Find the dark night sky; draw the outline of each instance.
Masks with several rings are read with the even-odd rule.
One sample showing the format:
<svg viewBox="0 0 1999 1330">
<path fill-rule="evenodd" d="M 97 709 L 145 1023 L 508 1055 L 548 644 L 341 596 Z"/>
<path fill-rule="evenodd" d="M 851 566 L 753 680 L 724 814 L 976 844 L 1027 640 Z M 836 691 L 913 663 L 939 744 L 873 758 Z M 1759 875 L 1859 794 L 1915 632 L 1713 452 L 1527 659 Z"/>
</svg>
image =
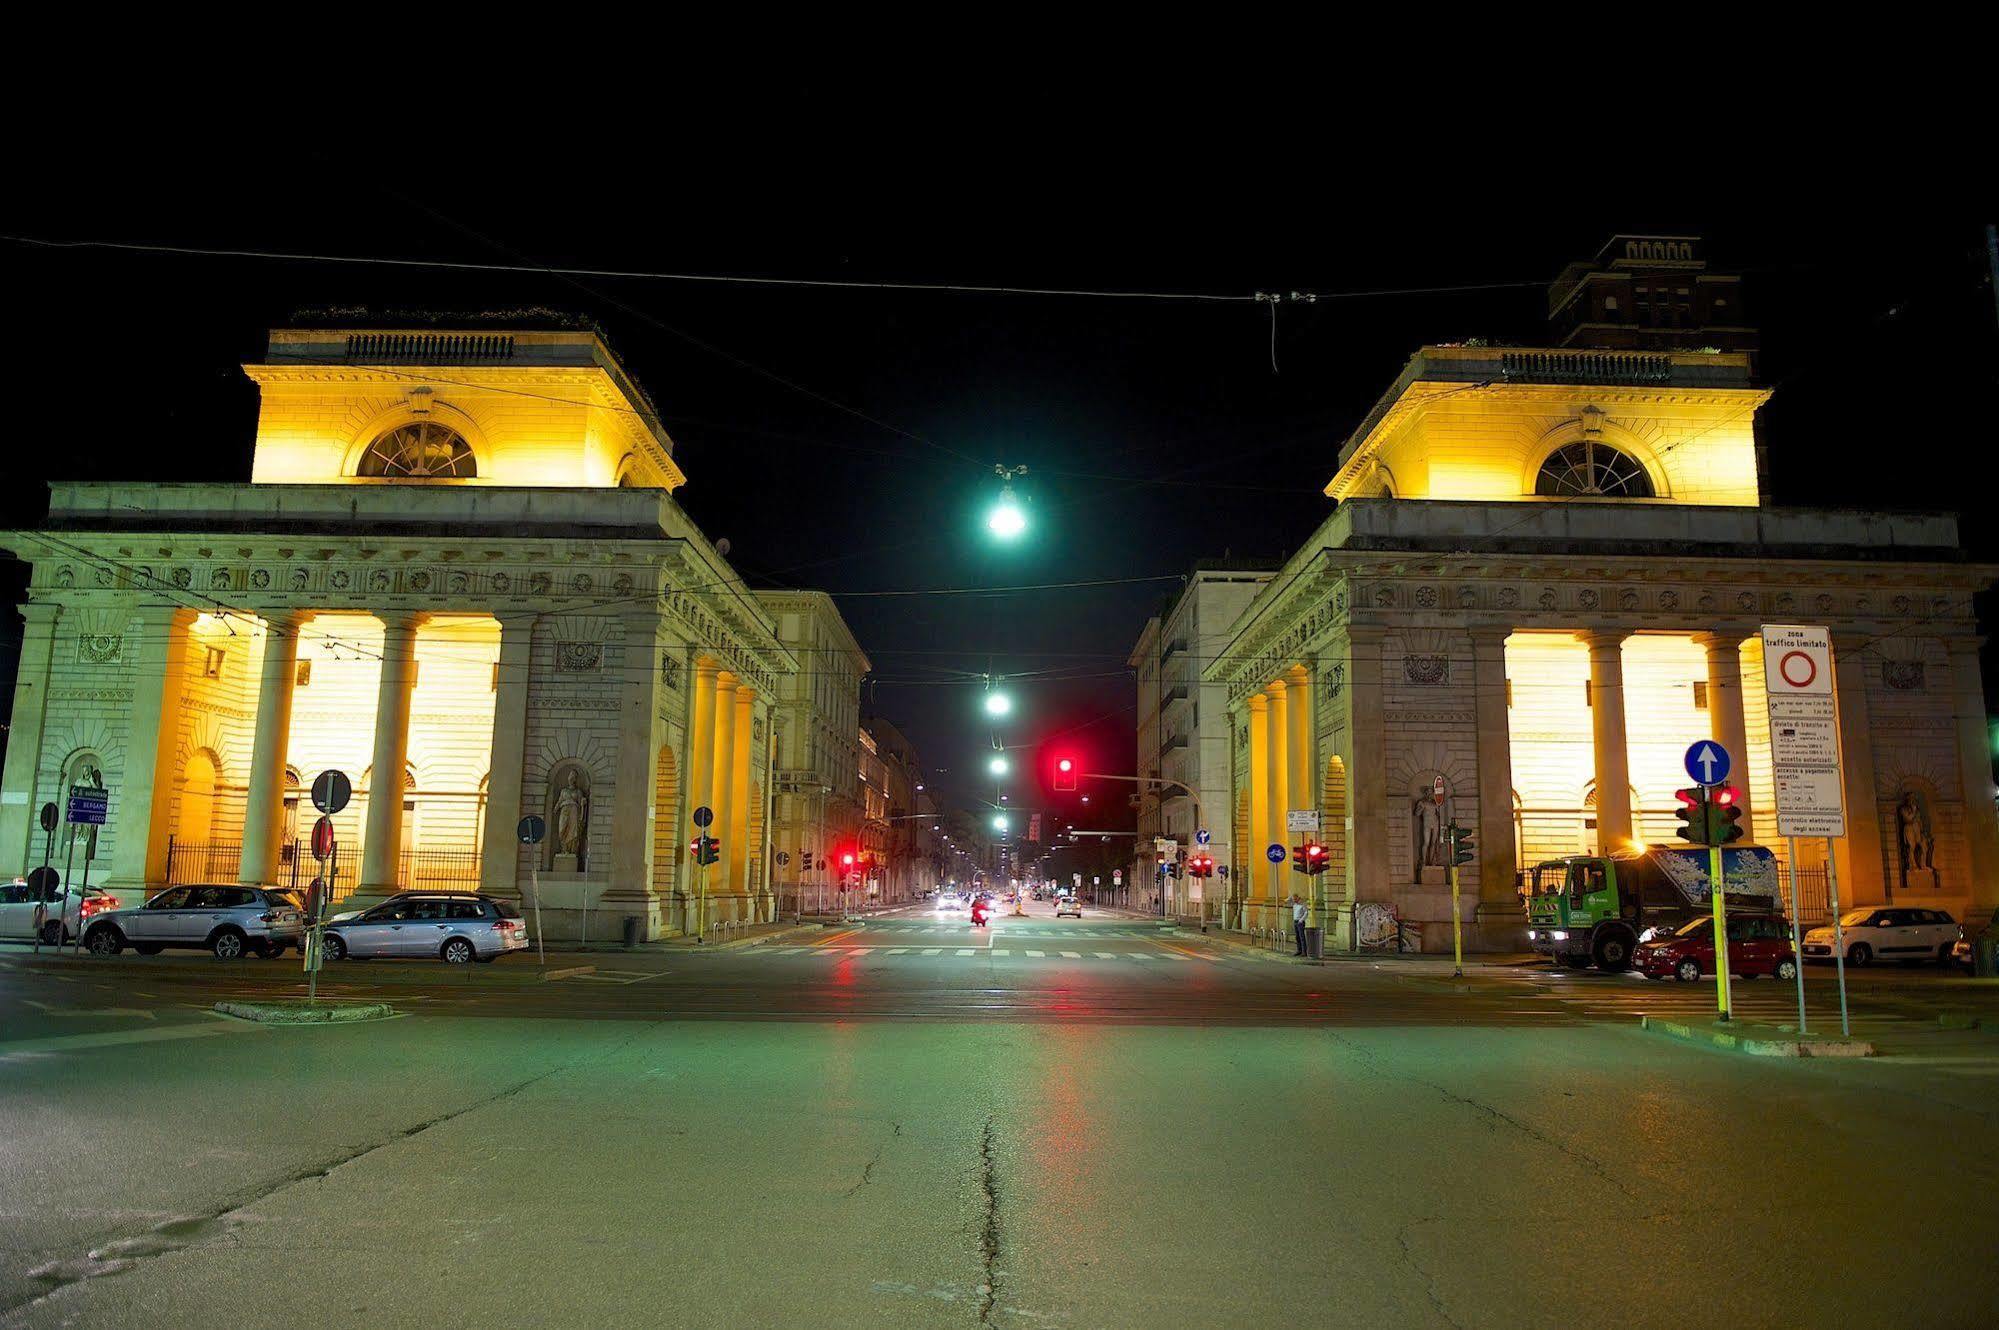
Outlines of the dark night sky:
<svg viewBox="0 0 1999 1330">
<path fill-rule="evenodd" d="M 235 366 L 261 354 L 263 331 L 302 307 L 487 311 L 540 305 L 590 315 L 665 416 L 690 482 L 677 497 L 752 582 L 852 592 L 1175 575 L 1203 556 L 1284 557 L 1321 521 L 1338 445 L 1418 344 L 1477 336 L 1536 340 L 1543 306 L 1540 287 L 1335 300 L 1280 310 L 1274 375 L 1267 310 L 1253 306 L 981 295 L 829 291 L 495 275 L 0 246 L 12 327 L 11 484 L 0 521 L 33 520 L 39 479 L 246 480 L 256 396 Z M 1968 509 L 1965 536 L 1975 555 L 1999 558 L 1999 533 L 1980 513 L 1999 470 L 1992 443 L 1999 336 L 1984 268 L 1982 214 L 1946 202 L 1869 208 L 1789 192 L 1778 206 L 1731 191 L 1663 200 L 1566 189 L 1556 198 L 1476 191 L 1476 205 L 1404 190 L 1361 206 L 1183 182 L 1012 158 L 991 173 L 865 166 L 803 150 L 756 171 L 676 157 L 641 189 L 607 158 L 550 155 L 545 181 L 467 159 L 338 161 L 303 158 L 283 169 L 39 160 L 0 230 L 55 238 L 806 277 L 1242 292 L 1541 282 L 1618 230 L 1704 233 L 1715 265 L 1750 272 L 1749 307 L 1764 330 L 1763 376 L 1780 387 L 1762 422 L 1777 502 Z M 841 605 L 881 676 L 865 701 L 906 730 L 948 788 L 976 800 L 991 786 L 960 780 L 988 742 L 973 684 L 923 682 L 967 671 L 1052 670 L 1083 677 L 1024 686 L 1015 745 L 1080 725 L 1068 742 L 1129 771 L 1133 696 L 1123 659 L 1168 581 L 995 597 L 846 598 Z M 1037 529 L 1020 550 L 996 554 L 977 524 L 1000 461 L 1024 465 Z M 918 442 L 744 368 L 732 356 L 926 440 Z"/>
</svg>

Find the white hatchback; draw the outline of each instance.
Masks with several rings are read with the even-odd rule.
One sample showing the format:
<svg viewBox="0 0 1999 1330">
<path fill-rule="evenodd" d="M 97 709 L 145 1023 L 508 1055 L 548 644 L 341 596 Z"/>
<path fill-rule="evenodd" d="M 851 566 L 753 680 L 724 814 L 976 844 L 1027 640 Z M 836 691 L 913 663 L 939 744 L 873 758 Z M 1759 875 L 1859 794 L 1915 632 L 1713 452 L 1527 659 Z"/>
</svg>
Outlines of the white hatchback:
<svg viewBox="0 0 1999 1330">
<path fill-rule="evenodd" d="M 1930 962 L 1950 965 L 1954 946 L 1960 935 L 1960 928 L 1949 913 L 1925 908 L 1884 906 L 1853 909 L 1840 918 L 1848 964 L 1866 965 L 1875 961 Z M 1830 925 L 1811 929 L 1804 936 L 1803 951 L 1806 961 L 1828 961 L 1834 959 L 1835 931 Z"/>
</svg>

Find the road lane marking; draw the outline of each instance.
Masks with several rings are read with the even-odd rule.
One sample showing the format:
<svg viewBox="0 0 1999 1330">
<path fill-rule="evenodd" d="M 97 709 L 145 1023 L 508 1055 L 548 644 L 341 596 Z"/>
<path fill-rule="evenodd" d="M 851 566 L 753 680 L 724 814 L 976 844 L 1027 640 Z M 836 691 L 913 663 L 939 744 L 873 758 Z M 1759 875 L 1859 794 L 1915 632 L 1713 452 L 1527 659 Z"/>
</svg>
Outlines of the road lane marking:
<svg viewBox="0 0 1999 1330">
<path fill-rule="evenodd" d="M 1010 949 L 996 949 L 991 952 L 992 955 L 999 956 L 1010 957 L 1011 953 Z"/>
<path fill-rule="evenodd" d="M 15 1055 L 78 1050 L 127 1044 L 201 1037 L 239 1032 L 268 1032 L 272 1027 L 254 1022 L 233 1020 L 204 1011 L 213 1021 L 125 1031 L 34 1038 L 0 1043 L 0 1059 Z"/>
<path fill-rule="evenodd" d="M 963 949 L 958 949 L 955 954 L 961 957 L 967 957 L 975 954 L 975 949 L 965 948 Z"/>
<path fill-rule="evenodd" d="M 1036 958 L 1044 958 L 1045 954 L 1043 951 L 1030 949 L 1025 952 L 1026 956 Z"/>
<path fill-rule="evenodd" d="M 895 947 L 888 950 L 888 955 L 901 955 L 909 952 L 913 948 L 905 947 Z"/>
<path fill-rule="evenodd" d="M 1060 952 L 1062 958 L 1071 959 L 1081 959 L 1080 953 L 1067 951 Z"/>
<path fill-rule="evenodd" d="M 931 956 L 941 954 L 943 948 L 927 948 L 922 950 L 922 955 Z"/>
<path fill-rule="evenodd" d="M 1098 959 L 1114 960 L 1118 958 L 1116 953 L 1096 952 L 1094 954 Z"/>
</svg>

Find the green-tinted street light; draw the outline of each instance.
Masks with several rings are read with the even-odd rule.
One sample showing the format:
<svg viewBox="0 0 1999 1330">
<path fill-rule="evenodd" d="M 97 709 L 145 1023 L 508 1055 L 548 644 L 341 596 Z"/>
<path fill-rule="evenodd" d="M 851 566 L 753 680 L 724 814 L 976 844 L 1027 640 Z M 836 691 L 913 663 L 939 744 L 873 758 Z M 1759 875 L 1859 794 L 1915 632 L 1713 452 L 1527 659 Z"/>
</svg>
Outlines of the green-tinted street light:
<svg viewBox="0 0 1999 1330">
<path fill-rule="evenodd" d="M 996 755 L 989 760 L 988 767 L 990 774 L 996 777 L 1002 777 L 1006 775 L 1010 768 L 1008 761 L 1004 756 Z"/>
<path fill-rule="evenodd" d="M 1012 491 L 1010 481 L 1014 476 L 1026 474 L 1026 466 L 1012 467 L 997 465 L 995 470 L 1002 480 L 1002 488 L 994 505 L 988 512 L 986 522 L 988 529 L 998 540 L 1011 541 L 1022 535 L 1028 526 L 1026 511 Z"/>
<path fill-rule="evenodd" d="M 1001 690 L 995 688 L 988 691 L 985 698 L 984 706 L 988 716 L 1003 717 L 1011 713 L 1012 705 L 1010 697 Z"/>
<path fill-rule="evenodd" d="M 1009 820 L 1005 814 L 997 814 L 992 819 L 991 825 L 994 831 L 1003 834 L 1008 830 Z"/>
</svg>

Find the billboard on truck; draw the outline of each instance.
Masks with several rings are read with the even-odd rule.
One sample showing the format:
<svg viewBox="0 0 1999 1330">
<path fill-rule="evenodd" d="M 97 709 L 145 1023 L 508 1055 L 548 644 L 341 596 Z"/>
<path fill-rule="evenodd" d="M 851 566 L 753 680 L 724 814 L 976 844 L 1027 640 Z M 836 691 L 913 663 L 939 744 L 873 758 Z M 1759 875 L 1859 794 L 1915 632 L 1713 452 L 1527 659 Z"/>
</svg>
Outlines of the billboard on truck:
<svg viewBox="0 0 1999 1330">
<path fill-rule="evenodd" d="M 1721 850 L 1725 897 L 1732 906 L 1739 902 L 1742 908 L 1781 909 L 1777 864 L 1770 850 L 1760 846 L 1727 847 Z M 1712 885 L 1709 874 L 1710 850 L 1694 847 L 1653 847 L 1640 862 L 1665 879 L 1688 905 L 1710 909 Z"/>
</svg>

